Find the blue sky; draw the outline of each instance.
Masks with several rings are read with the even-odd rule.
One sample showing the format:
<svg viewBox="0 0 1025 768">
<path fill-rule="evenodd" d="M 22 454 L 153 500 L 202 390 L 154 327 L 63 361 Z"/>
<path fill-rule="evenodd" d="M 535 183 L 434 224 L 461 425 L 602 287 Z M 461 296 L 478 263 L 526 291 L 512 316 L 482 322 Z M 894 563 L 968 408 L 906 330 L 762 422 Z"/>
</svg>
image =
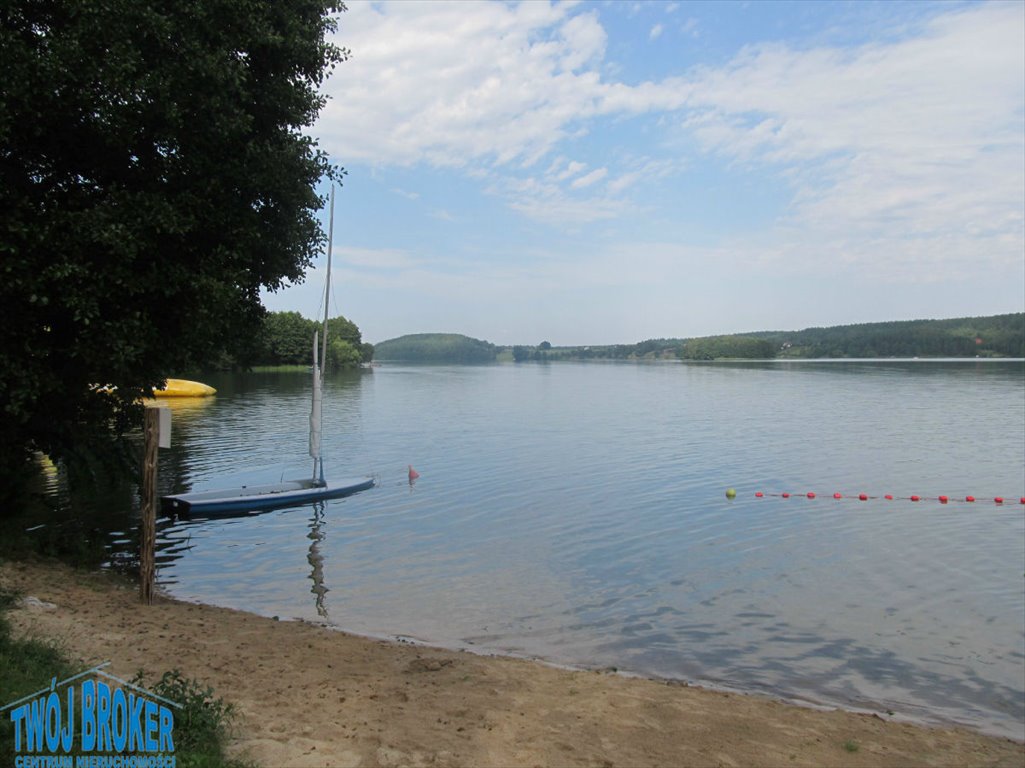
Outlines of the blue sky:
<svg viewBox="0 0 1025 768">
<path fill-rule="evenodd" d="M 982 315 L 1025 311 L 1025 3 L 975 3 L 483 2 L 354 2 L 341 15 L 335 41 L 353 53 L 324 83 L 330 101 L 310 133 L 348 174 L 336 200 L 331 313 L 349 316 L 372 342 L 416 332 L 457 332 L 503 344 L 595 344 L 888 320 Z M 323 286 L 322 258 L 304 284 L 263 296 L 266 307 L 316 316 Z"/>
</svg>

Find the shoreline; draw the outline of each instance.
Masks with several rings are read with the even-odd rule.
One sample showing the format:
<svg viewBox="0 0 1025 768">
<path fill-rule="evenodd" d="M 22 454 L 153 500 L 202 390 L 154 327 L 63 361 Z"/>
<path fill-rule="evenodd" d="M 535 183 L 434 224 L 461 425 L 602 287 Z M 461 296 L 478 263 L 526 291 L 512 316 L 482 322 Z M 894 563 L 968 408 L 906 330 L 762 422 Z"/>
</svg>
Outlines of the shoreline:
<svg viewBox="0 0 1025 768">
<path fill-rule="evenodd" d="M 958 726 L 940 726 L 818 704 L 605 671 L 568 668 L 547 661 L 441 648 L 400 639 L 369 638 L 305 621 L 281 621 L 230 609 L 157 596 L 152 606 L 140 605 L 135 587 L 108 574 L 79 572 L 55 563 L 0 562 L 0 585 L 57 607 L 18 608 L 8 614 L 16 633 L 54 639 L 74 661 L 88 665 L 111 660 L 113 673 L 129 677 L 142 668 L 150 679 L 176 667 L 234 705 L 240 716 L 229 750 L 266 766 L 600 765 L 605 766 L 710 765 L 880 766 L 884 765 L 1019 766 L 1025 763 L 1025 744 Z"/>
<path fill-rule="evenodd" d="M 156 588 L 160 595 L 170 601 L 236 611 L 278 622 L 295 622 L 369 641 L 454 653 L 463 653 L 483 658 L 504 658 L 542 665 L 561 671 L 613 675 L 627 679 L 645 680 L 668 686 L 678 686 L 718 693 L 751 697 L 815 711 L 841 711 L 856 715 L 881 718 L 886 721 L 933 729 L 961 729 L 988 737 L 1007 740 L 1025 745 L 1025 722 L 1021 723 L 1021 735 L 1003 730 L 991 721 L 965 722 L 938 713 L 920 705 L 882 701 L 832 699 L 819 691 L 791 692 L 765 687 L 748 688 L 713 679 L 674 677 L 614 666 L 554 660 L 544 656 L 456 641 L 439 641 L 408 634 L 385 634 L 359 631 L 324 620 L 294 616 L 273 616 L 247 609 L 209 603 L 193 598 L 176 597 L 167 592 L 157 583 Z"/>
<path fill-rule="evenodd" d="M 261 618 L 283 623 L 294 622 L 369 641 L 451 653 L 466 654 L 487 659 L 507 659 L 541 665 L 562 672 L 609 675 L 629 680 L 649 681 L 660 685 L 682 687 L 714 693 L 754 698 L 817 712 L 836 711 L 929 729 L 960 729 L 989 738 L 1002 739 L 1025 746 L 1025 739 L 1018 739 L 1013 735 L 988 729 L 982 725 L 971 725 L 930 713 L 924 710 L 914 714 L 889 710 L 883 703 L 873 707 L 869 704 L 841 703 L 805 696 L 765 690 L 746 689 L 711 680 L 677 678 L 635 671 L 612 666 L 588 666 L 551 660 L 544 657 L 499 650 L 490 650 L 474 645 L 437 643 L 410 635 L 384 635 L 356 632 L 331 623 L 295 617 L 287 618 L 278 617 L 272 618 L 254 612 L 163 595 L 169 601 L 238 611 Z"/>
</svg>

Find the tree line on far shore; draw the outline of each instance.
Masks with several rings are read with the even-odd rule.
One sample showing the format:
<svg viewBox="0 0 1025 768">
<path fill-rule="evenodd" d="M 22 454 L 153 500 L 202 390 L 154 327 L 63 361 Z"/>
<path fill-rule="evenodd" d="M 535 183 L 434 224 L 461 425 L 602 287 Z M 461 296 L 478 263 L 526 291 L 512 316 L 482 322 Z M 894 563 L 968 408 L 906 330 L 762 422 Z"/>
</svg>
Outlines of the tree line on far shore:
<svg viewBox="0 0 1025 768">
<path fill-rule="evenodd" d="M 1025 357 L 1025 312 L 992 316 L 929 320 L 897 321 L 802 329 L 798 331 L 764 331 L 693 338 L 669 338 L 651 339 L 635 344 L 601 346 L 536 348 L 513 348 L 515 360 L 660 359 L 707 360 L 728 359 L 811 359 L 834 358 L 955 357 Z"/>
<path fill-rule="evenodd" d="M 380 360 L 451 363 L 505 361 L 511 362 L 609 359 L 632 360 L 679 359 L 688 360 L 747 359 L 777 359 L 933 357 L 1025 357 L 1025 312 L 992 316 L 931 320 L 897 321 L 804 329 L 797 331 L 765 331 L 691 338 L 669 338 L 651 339 L 634 344 L 575 346 L 553 346 L 548 340 L 536 345 L 497 346 L 489 342 L 457 334 L 413 334 L 377 344 L 376 358 Z"/>
</svg>

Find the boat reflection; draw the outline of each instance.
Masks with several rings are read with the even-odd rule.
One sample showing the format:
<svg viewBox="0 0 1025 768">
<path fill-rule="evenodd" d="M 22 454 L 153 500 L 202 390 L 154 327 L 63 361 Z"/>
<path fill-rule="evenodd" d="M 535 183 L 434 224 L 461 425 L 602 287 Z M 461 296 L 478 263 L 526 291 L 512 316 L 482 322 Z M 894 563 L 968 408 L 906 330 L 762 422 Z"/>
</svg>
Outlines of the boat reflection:
<svg viewBox="0 0 1025 768">
<path fill-rule="evenodd" d="M 210 537 L 214 528 L 227 533 L 221 526 L 246 525 L 250 519 L 271 513 L 276 510 L 260 510 L 249 512 L 221 513 L 210 515 L 184 513 L 162 516 L 156 520 L 156 550 L 157 582 L 164 587 L 178 583 L 176 565 L 197 545 Z M 306 506 L 308 513 L 305 522 L 307 543 L 306 554 L 310 592 L 314 597 L 313 603 L 318 616 L 328 619 L 326 596 L 330 590 L 325 583 L 325 568 L 323 548 L 326 537 L 326 506 L 323 501 Z M 105 566 L 123 571 L 132 572 L 138 569 L 138 527 L 133 525 L 128 531 L 113 531 L 108 541 L 109 558 Z M 295 515 L 287 515 L 292 521 L 299 522 Z"/>
<path fill-rule="evenodd" d="M 320 546 L 325 538 L 324 525 L 324 502 L 319 502 L 313 505 L 313 514 L 310 520 L 310 530 L 306 537 L 311 540 L 307 560 L 311 567 L 310 578 L 313 583 L 310 592 L 315 595 L 315 604 L 318 615 L 326 619 L 328 615 L 325 603 L 325 596 L 329 590 L 324 583 L 324 577 L 323 556 L 320 551 Z"/>
</svg>

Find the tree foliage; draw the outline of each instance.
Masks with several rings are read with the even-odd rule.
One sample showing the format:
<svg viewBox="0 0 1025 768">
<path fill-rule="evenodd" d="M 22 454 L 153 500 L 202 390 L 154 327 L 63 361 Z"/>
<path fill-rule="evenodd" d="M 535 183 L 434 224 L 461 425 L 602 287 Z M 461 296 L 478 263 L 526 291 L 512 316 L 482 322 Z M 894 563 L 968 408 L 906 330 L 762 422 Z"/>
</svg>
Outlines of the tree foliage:
<svg viewBox="0 0 1025 768">
<path fill-rule="evenodd" d="M 348 53 L 328 43 L 331 4 L 315 0 L 180 0 L 171 4 L 131 0 L 15 0 L 0 6 L 0 181 L 0 300 L 6 312 L 0 335 L 0 470 L 8 470 L 33 447 L 57 454 L 111 424 L 121 430 L 130 422 L 135 398 L 170 375 L 216 357 L 228 345 L 246 346 L 263 319 L 258 292 L 300 280 L 325 239 L 315 215 L 324 203 L 313 190 L 322 176 L 341 177 L 302 129 L 313 124 L 325 101 L 318 91 L 324 75 Z"/>
<path fill-rule="evenodd" d="M 596 345 L 571 347 L 517 346 L 510 350 L 515 361 L 538 360 L 550 361 L 619 359 L 626 360 L 658 360 L 677 357 L 691 360 L 790 358 L 957 357 L 1025 357 L 1025 313 L 1014 313 L 992 316 L 929 320 L 896 321 L 806 329 L 798 331 L 765 331 L 695 338 L 667 338 L 651 339 L 634 344 Z"/>
<path fill-rule="evenodd" d="M 749 336 L 725 335 L 693 339 L 686 341 L 680 351 L 680 358 L 694 360 L 737 359 L 768 359 L 774 357 L 776 350 L 776 345 L 769 340 L 753 338 Z"/>
<path fill-rule="evenodd" d="M 381 342 L 374 346 L 376 359 L 415 362 L 448 363 L 481 363 L 494 361 L 496 356 L 496 347 L 488 342 L 458 334 L 412 334 Z"/>
<path fill-rule="evenodd" d="M 265 365 L 308 365 L 312 363 L 312 344 L 314 333 L 320 331 L 322 323 L 304 317 L 296 312 L 273 312 L 266 315 L 260 335 L 255 345 L 257 350 L 254 363 Z M 359 367 L 364 362 L 368 362 L 373 358 L 374 345 L 362 343 L 361 332 L 355 323 L 341 315 L 328 320 L 328 343 L 326 367 L 333 370 Z"/>
<path fill-rule="evenodd" d="M 1025 314 L 1016 313 L 984 317 L 974 317 L 933 320 L 898 321 L 805 329 L 801 331 L 785 333 L 777 332 L 758 334 L 775 342 L 779 346 L 781 356 L 811 358 L 834 357 L 912 357 L 916 356 L 947 357 L 1002 356 L 1018 357 L 1025 356 Z"/>
<path fill-rule="evenodd" d="M 268 314 L 264 320 L 261 356 L 260 362 L 266 364 L 310 364 L 312 356 L 311 340 L 316 324 L 296 312 L 277 312 Z"/>
<path fill-rule="evenodd" d="M 547 362 L 553 348 L 550 342 L 544 341 L 536 347 L 537 348 L 518 345 L 512 347 L 512 355 L 514 362 L 534 361 L 543 362 Z"/>
</svg>

